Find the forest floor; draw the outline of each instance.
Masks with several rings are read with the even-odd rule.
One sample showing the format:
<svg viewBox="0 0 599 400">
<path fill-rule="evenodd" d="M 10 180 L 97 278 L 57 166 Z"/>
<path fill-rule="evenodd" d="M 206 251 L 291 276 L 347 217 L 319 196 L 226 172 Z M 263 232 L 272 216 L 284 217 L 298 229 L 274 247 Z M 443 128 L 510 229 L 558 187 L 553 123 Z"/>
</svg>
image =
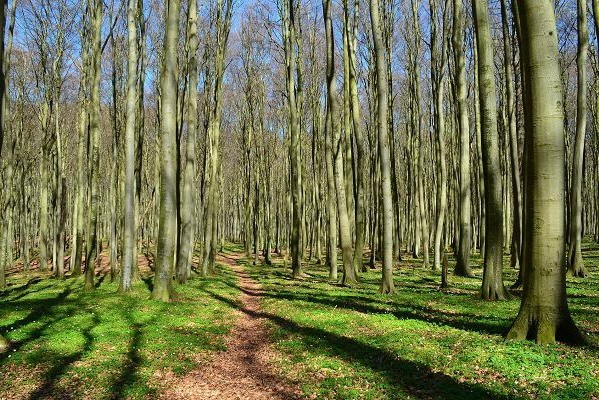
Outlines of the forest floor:
<svg viewBox="0 0 599 400">
<path fill-rule="evenodd" d="M 239 262 L 241 257 L 239 253 L 228 255 L 218 255 L 217 262 L 230 268 L 236 277 L 236 283 L 242 292 L 238 301 L 233 301 L 207 289 L 210 296 L 237 309 L 235 325 L 226 342 L 227 350 L 218 354 L 208 366 L 200 366 L 182 378 L 173 388 L 168 390 L 161 398 L 171 400 L 187 400 L 192 399 L 203 400 L 214 399 L 273 400 L 288 400 L 299 399 L 301 394 L 297 385 L 284 380 L 271 366 L 273 355 L 269 336 L 261 310 L 260 299 L 263 294 L 259 283 L 247 274 Z"/>
<path fill-rule="evenodd" d="M 585 279 L 568 279 L 569 305 L 575 321 L 589 339 L 590 346 L 572 347 L 563 345 L 539 346 L 529 342 L 505 342 L 502 336 L 518 312 L 519 300 L 492 302 L 479 300 L 481 270 L 479 257 L 472 258 L 476 278 L 450 277 L 451 288 L 439 291 L 439 273 L 424 269 L 419 260 L 407 259 L 397 264 L 394 273 L 398 292 L 391 297 L 378 294 L 380 269 L 361 274 L 360 282 L 349 289 L 327 279 L 327 269 L 314 263 L 305 264 L 305 277 L 292 281 L 286 259 L 273 255 L 273 265 L 253 264 L 236 244 L 227 246 L 219 256 L 219 274 L 205 279 L 195 278 L 183 286 L 176 286 L 181 299 L 170 304 L 149 300 L 152 281 L 149 269 L 142 270 L 143 279 L 130 296 L 115 295 L 118 285 L 109 281 L 106 267 L 97 270 L 97 289 L 90 293 L 82 292 L 83 278 L 50 279 L 46 272 L 10 273 L 8 289 L 0 294 L 0 334 L 12 341 L 8 351 L 0 353 L 0 399 L 123 399 L 291 399 L 300 397 L 312 399 L 564 399 L 599 399 L 599 246 L 585 243 L 583 256 L 591 276 Z M 517 271 L 505 267 L 505 284 L 514 281 Z"/>
</svg>

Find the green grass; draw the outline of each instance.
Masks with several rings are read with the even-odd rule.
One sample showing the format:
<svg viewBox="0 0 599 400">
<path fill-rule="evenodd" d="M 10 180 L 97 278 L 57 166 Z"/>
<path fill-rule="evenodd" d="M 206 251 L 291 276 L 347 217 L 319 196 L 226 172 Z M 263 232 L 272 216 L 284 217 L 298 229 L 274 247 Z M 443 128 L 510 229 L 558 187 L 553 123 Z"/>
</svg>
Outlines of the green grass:
<svg viewBox="0 0 599 400">
<path fill-rule="evenodd" d="M 396 295 L 388 296 L 377 294 L 381 270 L 364 273 L 358 286 L 347 288 L 328 282 L 326 268 L 313 265 L 306 267 L 307 276 L 300 281 L 289 280 L 290 272 L 277 258 L 273 266 L 247 266 L 266 290 L 263 301 L 264 313 L 273 329 L 273 339 L 279 354 L 277 363 L 289 379 L 300 384 L 305 394 L 311 398 L 360 399 L 406 399 L 411 398 L 454 399 L 535 398 L 550 399 L 590 399 L 599 397 L 599 352 L 596 344 L 599 340 L 599 250 L 586 244 L 584 257 L 592 278 L 568 280 L 569 307 L 578 325 L 594 344 L 586 347 L 571 347 L 563 345 L 539 346 L 530 342 L 505 342 L 502 336 L 518 313 L 519 301 L 491 302 L 478 299 L 482 272 L 479 258 L 473 257 L 474 271 L 479 278 L 458 278 L 450 275 L 451 288 L 444 292 L 438 290 L 439 274 L 423 269 L 418 260 L 409 260 L 401 263 L 395 271 Z M 507 285 L 515 280 L 516 272 L 507 266 L 505 275 Z"/>
<path fill-rule="evenodd" d="M 149 300 L 151 278 L 137 284 L 130 295 L 116 295 L 118 285 L 104 279 L 93 293 L 83 292 L 83 278 L 58 280 L 38 275 L 9 277 L 11 285 L 4 293 L 0 293 L 0 333 L 12 342 L 9 352 L 0 353 L 0 398 L 11 397 L 36 399 L 43 398 L 90 398 L 97 399 L 120 398 L 140 399 L 153 398 L 170 382 L 200 364 L 207 362 L 216 351 L 224 349 L 224 339 L 234 321 L 233 308 L 209 296 L 204 292 L 207 288 L 225 298 L 236 299 L 239 293 L 232 284 L 234 277 L 224 269 L 218 276 L 206 279 L 193 279 L 188 285 L 176 287 L 181 299 L 170 304 Z"/>
<path fill-rule="evenodd" d="M 395 268 L 396 295 L 390 296 L 378 295 L 380 269 L 363 274 L 358 285 L 349 289 L 328 281 L 326 268 L 310 264 L 305 267 L 306 277 L 296 281 L 290 279 L 290 268 L 275 256 L 273 266 L 245 264 L 249 272 L 264 285 L 263 314 L 271 330 L 275 350 L 274 369 L 294 384 L 298 384 L 309 399 L 493 399 L 497 398 L 592 399 L 599 395 L 599 247 L 585 243 L 584 256 L 591 278 L 568 280 L 569 303 L 573 317 L 593 345 L 584 347 L 571 347 L 562 345 L 540 346 L 530 342 L 505 342 L 502 336 L 518 312 L 519 300 L 496 302 L 481 301 L 478 296 L 481 280 L 480 258 L 473 257 L 474 271 L 479 278 L 458 278 L 450 275 L 451 288 L 443 292 L 438 290 L 439 274 L 423 269 L 418 260 L 406 260 Z M 116 295 L 117 284 L 102 280 L 94 293 L 84 293 L 82 278 L 58 280 L 37 274 L 10 276 L 10 287 L 0 295 L 0 333 L 12 342 L 11 351 L 0 354 L 0 397 L 36 398 L 151 399 L 187 372 L 210 361 L 216 352 L 224 349 L 224 339 L 234 322 L 234 310 L 240 308 L 238 297 L 241 292 L 231 271 L 223 267 L 218 275 L 207 279 L 194 279 L 186 286 L 176 286 L 182 300 L 172 303 L 155 302 L 149 299 L 151 278 L 137 284 L 131 296 Z M 504 280 L 508 283 L 515 279 L 516 271 L 506 268 Z M 242 251 L 239 246 L 227 245 L 225 252 Z"/>
</svg>

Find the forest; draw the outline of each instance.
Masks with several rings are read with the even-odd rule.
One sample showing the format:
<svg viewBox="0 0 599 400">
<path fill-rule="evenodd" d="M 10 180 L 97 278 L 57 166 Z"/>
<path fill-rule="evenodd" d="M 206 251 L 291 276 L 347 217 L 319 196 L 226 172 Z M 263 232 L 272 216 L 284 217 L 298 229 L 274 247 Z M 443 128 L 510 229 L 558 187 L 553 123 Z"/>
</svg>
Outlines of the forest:
<svg viewBox="0 0 599 400">
<path fill-rule="evenodd" d="M 0 15 L 0 399 L 599 399 L 599 0 L 2 0 Z"/>
</svg>

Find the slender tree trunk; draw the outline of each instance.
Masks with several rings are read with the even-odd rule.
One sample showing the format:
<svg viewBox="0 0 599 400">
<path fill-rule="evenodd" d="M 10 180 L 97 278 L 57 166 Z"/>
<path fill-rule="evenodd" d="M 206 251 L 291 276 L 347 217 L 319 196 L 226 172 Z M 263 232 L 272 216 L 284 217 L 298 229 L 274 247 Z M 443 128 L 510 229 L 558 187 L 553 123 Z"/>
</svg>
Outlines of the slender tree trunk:
<svg viewBox="0 0 599 400">
<path fill-rule="evenodd" d="M 572 171 L 570 232 L 568 266 L 568 274 L 575 277 L 585 277 L 587 273 L 583 262 L 581 250 L 582 224 L 582 185 L 584 169 L 584 155 L 587 115 L 587 61 L 588 43 L 587 0 L 577 0 L 578 22 L 577 83 L 577 104 L 576 131 Z"/>
<path fill-rule="evenodd" d="M 157 300 L 170 301 L 175 295 L 172 283 L 172 275 L 174 271 L 174 259 L 176 248 L 176 215 L 177 211 L 176 200 L 176 140 L 178 63 L 177 46 L 179 31 L 179 20 L 180 0 L 168 0 L 165 15 L 166 19 L 165 24 L 164 53 L 161 81 L 161 93 L 160 168 L 160 197 L 159 228 L 157 242 L 154 283 L 152 298 Z"/>
<path fill-rule="evenodd" d="M 189 86 L 188 92 L 187 123 L 187 137 L 183 190 L 181 210 L 181 221 L 182 227 L 177 269 L 177 278 L 180 283 L 184 283 L 191 277 L 191 258 L 193 254 L 195 225 L 195 194 L 194 185 L 196 173 L 196 147 L 198 104 L 198 94 L 197 90 L 198 82 L 198 66 L 197 57 L 198 47 L 197 24 L 198 15 L 196 0 L 190 0 L 188 7 L 188 65 L 187 69 Z"/>
<path fill-rule="evenodd" d="M 131 291 L 133 269 L 136 264 L 137 258 L 135 242 L 137 238 L 135 227 L 135 165 L 136 161 L 135 148 L 135 135 L 137 111 L 137 96 L 139 96 L 137 82 L 138 60 L 137 13 L 141 12 L 137 0 L 129 0 L 127 16 L 128 38 L 127 85 L 125 139 L 125 176 L 124 221 L 124 233 L 123 254 L 119 292 L 126 293 Z"/>
<path fill-rule="evenodd" d="M 482 291 L 482 298 L 486 300 L 502 300 L 511 298 L 510 294 L 504 286 L 502 273 L 503 269 L 503 201 L 499 141 L 497 126 L 497 112 L 492 39 L 490 31 L 489 12 L 486 0 L 473 0 L 473 6 L 476 37 L 476 45 L 478 50 L 479 98 L 481 114 L 483 170 L 485 185 L 485 227 L 486 237 L 484 263 Z"/>
<path fill-rule="evenodd" d="M 382 241 L 383 259 L 381 293 L 392 294 L 395 290 L 393 280 L 393 209 L 391 187 L 391 173 L 388 124 L 387 120 L 388 106 L 388 88 L 386 78 L 384 48 L 382 37 L 379 0 L 370 0 L 370 14 L 374 45 L 374 55 L 376 66 L 376 101 L 378 140 L 378 149 L 380 160 L 382 197 Z"/>
<path fill-rule="evenodd" d="M 340 132 L 340 128 L 337 118 L 338 114 L 337 93 L 336 84 L 334 78 L 335 72 L 334 49 L 334 41 L 330 5 L 330 0 L 325 0 L 323 3 L 323 13 L 325 22 L 326 40 L 326 55 L 327 103 L 327 130 L 326 135 L 330 135 L 332 139 L 333 168 L 335 183 L 336 202 L 339 219 L 339 234 L 342 253 L 343 269 L 343 275 L 342 284 L 349 285 L 356 282 L 356 276 L 353 264 L 353 251 L 351 243 L 351 233 L 347 207 L 345 179 L 343 159 L 343 146 Z M 349 128 L 349 122 L 346 128 Z"/>
<path fill-rule="evenodd" d="M 513 213 L 513 230 L 511 251 L 512 253 L 512 267 L 517 262 L 521 267 L 522 231 L 522 211 L 521 188 L 519 164 L 519 157 L 517 133 L 517 125 L 515 107 L 514 80 L 514 72 L 512 68 L 512 49 L 510 44 L 509 23 L 506 4 L 506 0 L 501 0 L 501 6 L 504 52 L 504 67 L 506 91 L 508 120 L 510 161 L 510 168 L 512 179 Z"/>
<path fill-rule="evenodd" d="M 351 114 L 353 126 L 353 132 L 356 144 L 355 163 L 355 181 L 354 185 L 355 195 L 355 241 L 353 261 L 356 273 L 363 270 L 363 256 L 365 240 L 365 207 L 364 200 L 365 184 L 366 152 L 364 140 L 364 135 L 361 126 L 359 96 L 358 98 L 357 69 L 357 60 L 356 56 L 357 48 L 357 41 L 359 18 L 359 12 L 360 0 L 355 0 L 354 5 L 351 31 L 348 19 L 349 71 L 349 83 Z"/>
<path fill-rule="evenodd" d="M 297 103 L 296 82 L 295 75 L 297 70 L 296 49 L 296 23 L 295 18 L 296 8 L 294 0 L 285 0 L 286 15 L 284 15 L 284 24 L 283 31 L 286 67 L 286 85 L 289 115 L 289 123 L 290 143 L 289 152 L 291 175 L 290 179 L 291 191 L 292 219 L 291 242 L 292 268 L 293 277 L 296 278 L 301 275 L 301 259 L 300 238 L 301 209 L 300 204 L 301 200 L 300 171 L 300 141 L 300 130 Z"/>
<path fill-rule="evenodd" d="M 101 65 L 101 33 L 103 6 L 103 0 L 92 0 L 93 6 L 92 33 L 91 45 L 90 84 L 90 99 L 89 126 L 91 142 L 90 175 L 91 175 L 90 188 L 90 205 L 88 209 L 88 236 L 86 256 L 85 287 L 86 290 L 95 290 L 94 277 L 96 263 L 99 256 L 97 249 L 99 239 L 98 230 L 98 220 L 100 211 L 99 184 L 99 156 L 101 120 L 100 97 Z"/>
<path fill-rule="evenodd" d="M 441 36 L 440 55 L 439 52 L 438 37 L 439 33 L 438 29 L 437 12 L 438 5 L 437 0 L 430 0 L 431 26 L 431 78 L 433 89 L 435 136 L 437 148 L 437 170 L 438 168 L 436 201 L 437 215 L 434 242 L 434 257 L 433 270 L 439 269 L 444 258 L 444 243 L 442 243 L 445 220 L 445 214 L 447 206 L 447 174 L 445 140 L 444 136 L 445 132 L 445 112 L 443 107 L 443 103 L 445 86 L 445 76 L 447 45 L 447 26 L 446 15 L 448 15 L 448 0 L 446 3 L 443 11 L 443 15 L 441 31 Z"/>
<path fill-rule="evenodd" d="M 455 55 L 457 91 L 458 113 L 458 120 L 460 139 L 459 181 L 460 185 L 459 198 L 460 203 L 459 210 L 459 233 L 457 261 L 454 273 L 460 276 L 473 276 L 469 265 L 471 242 L 470 218 L 471 212 L 470 189 L 470 134 L 468 118 L 467 91 L 465 60 L 463 48 L 464 36 L 464 21 L 462 0 L 453 0 L 454 8 L 453 32 L 452 39 Z"/>
</svg>

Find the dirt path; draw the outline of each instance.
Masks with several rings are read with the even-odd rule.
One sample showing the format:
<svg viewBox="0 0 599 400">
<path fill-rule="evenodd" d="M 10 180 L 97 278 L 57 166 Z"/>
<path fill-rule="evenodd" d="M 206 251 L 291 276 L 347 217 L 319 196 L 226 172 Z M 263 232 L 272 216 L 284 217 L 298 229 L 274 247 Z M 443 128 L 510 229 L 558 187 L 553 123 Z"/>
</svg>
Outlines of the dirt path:
<svg viewBox="0 0 599 400">
<path fill-rule="evenodd" d="M 201 367 L 186 375 L 162 396 L 163 399 L 210 399 L 277 400 L 300 399 L 299 389 L 284 381 L 271 367 L 272 351 L 269 341 L 269 335 L 264 323 L 264 319 L 259 317 L 260 309 L 259 299 L 262 293 L 259 283 L 249 276 L 237 261 L 243 256 L 237 253 L 229 256 L 218 256 L 217 261 L 231 267 L 238 279 L 238 284 L 242 290 L 240 300 L 242 304 L 236 323 L 227 341 L 227 350 L 218 354 L 210 365 Z"/>
</svg>

